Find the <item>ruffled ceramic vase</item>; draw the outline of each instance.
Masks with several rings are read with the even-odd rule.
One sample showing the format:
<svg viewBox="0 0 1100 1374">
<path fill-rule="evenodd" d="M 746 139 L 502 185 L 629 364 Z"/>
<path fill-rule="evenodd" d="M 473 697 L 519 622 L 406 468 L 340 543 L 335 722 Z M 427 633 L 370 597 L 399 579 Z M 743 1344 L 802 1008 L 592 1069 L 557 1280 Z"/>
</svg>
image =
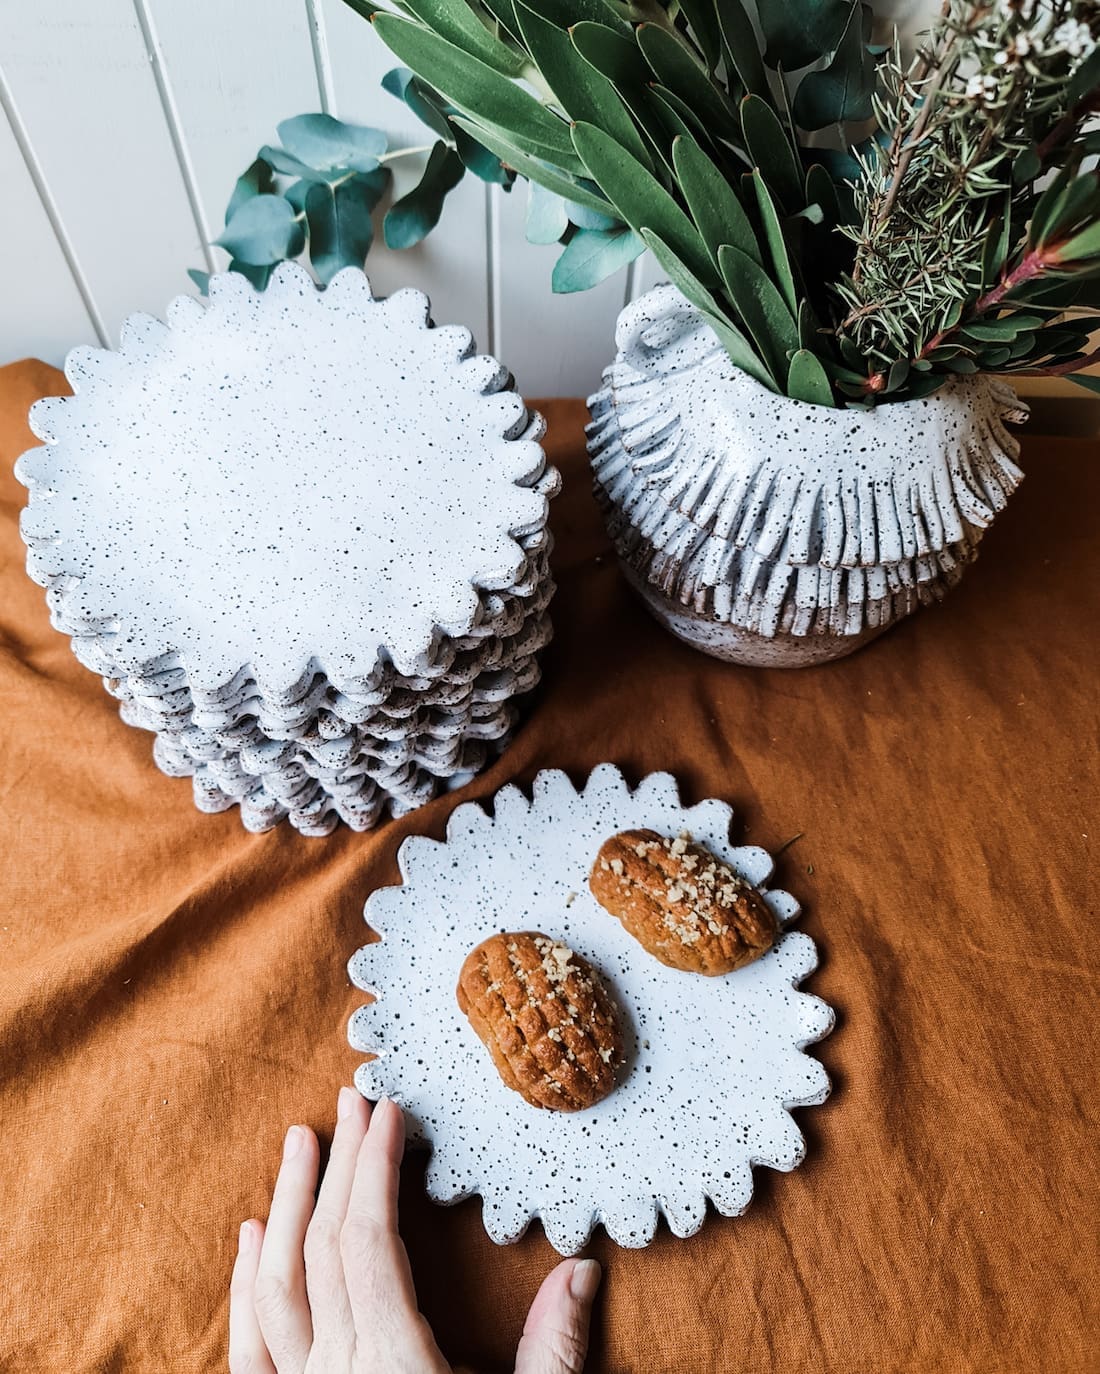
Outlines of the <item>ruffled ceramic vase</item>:
<svg viewBox="0 0 1100 1374">
<path fill-rule="evenodd" d="M 1024 476 L 1015 462 L 1020 446 L 1004 425 L 1026 419 L 1027 410 L 1007 384 L 989 376 L 959 377 L 926 399 L 861 410 L 823 408 L 773 394 L 734 366 L 704 320 L 675 288 L 664 284 L 624 309 L 616 330 L 617 355 L 590 405 L 589 445 L 596 493 L 625 575 L 659 621 L 684 641 L 716 657 L 749 665 L 796 667 L 820 663 L 851 653 L 921 606 L 940 599 L 975 558 L 980 538 Z"/>
</svg>

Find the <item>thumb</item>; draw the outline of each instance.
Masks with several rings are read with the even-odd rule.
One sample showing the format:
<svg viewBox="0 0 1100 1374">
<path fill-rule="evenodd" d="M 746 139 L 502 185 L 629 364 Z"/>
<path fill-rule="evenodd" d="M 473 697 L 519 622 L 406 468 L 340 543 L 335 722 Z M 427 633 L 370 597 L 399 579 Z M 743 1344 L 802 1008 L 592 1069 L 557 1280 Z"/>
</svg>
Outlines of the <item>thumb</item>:
<svg viewBox="0 0 1100 1374">
<path fill-rule="evenodd" d="M 586 1357 L 592 1304 L 601 1279 L 601 1268 L 594 1259 L 562 1261 L 544 1280 L 529 1311 L 516 1359 L 515 1374 L 581 1374 Z"/>
</svg>

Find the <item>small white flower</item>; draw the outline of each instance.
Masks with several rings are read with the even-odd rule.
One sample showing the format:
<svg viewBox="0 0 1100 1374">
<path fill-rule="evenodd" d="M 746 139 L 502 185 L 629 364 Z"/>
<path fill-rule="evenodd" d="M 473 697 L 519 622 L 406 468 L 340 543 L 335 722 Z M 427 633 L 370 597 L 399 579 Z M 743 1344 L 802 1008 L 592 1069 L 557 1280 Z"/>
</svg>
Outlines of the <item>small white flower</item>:
<svg viewBox="0 0 1100 1374">
<path fill-rule="evenodd" d="M 980 103 L 992 102 L 997 96 L 999 85 L 997 77 L 989 73 L 975 73 L 969 78 L 965 91 L 965 97 Z"/>
<path fill-rule="evenodd" d="M 1053 49 L 1063 51 L 1073 58 L 1080 58 L 1093 49 L 1095 42 L 1090 29 L 1086 23 L 1072 19 L 1067 19 L 1055 29 L 1051 35 L 1051 45 Z"/>
</svg>

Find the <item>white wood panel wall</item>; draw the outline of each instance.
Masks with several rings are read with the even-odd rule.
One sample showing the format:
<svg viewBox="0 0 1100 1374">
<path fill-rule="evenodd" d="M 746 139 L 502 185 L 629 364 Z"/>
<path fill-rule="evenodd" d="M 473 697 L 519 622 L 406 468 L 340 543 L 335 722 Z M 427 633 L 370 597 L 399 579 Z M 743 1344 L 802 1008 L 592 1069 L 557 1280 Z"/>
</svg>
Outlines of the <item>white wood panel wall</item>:
<svg viewBox="0 0 1100 1374">
<path fill-rule="evenodd" d="M 226 255 L 212 247 L 235 179 L 284 117 L 314 109 L 382 128 L 406 145 L 432 138 L 378 82 L 395 61 L 365 23 L 339 0 L 43 0 L 37 4 L 0 0 L 0 363 L 31 354 L 59 363 L 75 343 L 114 343 L 122 320 L 135 310 L 161 315 L 170 298 L 190 288 L 186 268 L 222 266 Z M 376 244 L 367 265 L 377 291 L 415 284 L 431 295 L 435 320 L 467 324 L 483 347 L 507 362 L 527 395 L 583 395 L 594 389 L 613 349 L 613 321 L 626 300 L 653 281 L 653 269 L 643 262 L 587 293 L 555 298 L 548 286 L 555 250 L 526 243 L 523 235 L 526 189 L 520 184 L 510 195 L 468 177 L 450 197 L 439 228 L 419 248 L 395 254 Z M 936 0 L 891 0 L 877 8 L 909 22 Z M 394 165 L 397 194 L 415 180 L 423 158 L 409 158 Z"/>
</svg>

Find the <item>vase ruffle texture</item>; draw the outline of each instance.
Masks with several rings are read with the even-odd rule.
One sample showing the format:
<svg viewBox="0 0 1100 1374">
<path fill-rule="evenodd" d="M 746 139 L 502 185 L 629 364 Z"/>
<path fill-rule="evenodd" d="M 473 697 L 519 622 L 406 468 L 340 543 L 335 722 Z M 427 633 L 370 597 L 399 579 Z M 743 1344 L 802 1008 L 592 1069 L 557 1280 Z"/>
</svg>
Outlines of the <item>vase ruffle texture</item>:
<svg viewBox="0 0 1100 1374">
<path fill-rule="evenodd" d="M 617 356 L 604 373 L 604 387 L 590 399 L 589 447 L 596 495 L 626 576 L 661 623 L 686 642 L 718 658 L 760 666 L 805 666 L 849 654 L 916 609 L 942 598 L 976 556 L 981 537 L 1024 476 L 1016 462 L 1020 446 L 1005 424 L 1026 420 L 1027 410 L 1006 382 L 990 376 L 958 377 L 928 398 L 864 410 L 823 408 L 774 394 L 735 367 L 704 320 L 674 287 L 664 284 L 624 309 L 616 331 Z"/>
</svg>

